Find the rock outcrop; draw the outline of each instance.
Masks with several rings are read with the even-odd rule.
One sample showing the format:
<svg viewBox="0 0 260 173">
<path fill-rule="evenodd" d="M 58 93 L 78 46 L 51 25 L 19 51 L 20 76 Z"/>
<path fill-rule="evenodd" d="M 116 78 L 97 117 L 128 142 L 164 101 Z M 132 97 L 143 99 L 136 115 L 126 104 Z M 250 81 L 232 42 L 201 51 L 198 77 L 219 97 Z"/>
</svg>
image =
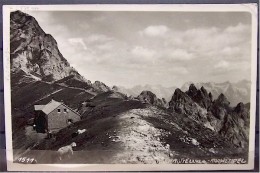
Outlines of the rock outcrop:
<svg viewBox="0 0 260 173">
<path fill-rule="evenodd" d="M 170 109 L 178 113 L 183 114 L 193 115 L 198 113 L 197 107 L 193 100 L 185 93 L 181 91 L 181 90 L 177 88 L 174 93 L 170 102 L 169 103 L 169 109 Z"/>
<path fill-rule="evenodd" d="M 212 94 L 207 92 L 207 91 L 203 86 L 199 89 L 196 88 L 194 84 L 191 84 L 188 91 L 184 92 L 183 93 L 180 89 L 176 89 L 169 104 L 169 110 L 177 113 L 182 114 L 188 117 L 210 129 L 218 133 L 229 140 L 238 147 L 246 148 L 248 146 L 249 124 L 249 111 L 248 107 L 242 103 L 237 104 L 234 108 L 230 107 L 230 103 L 225 95 L 221 93 L 216 100 L 212 100 Z"/>
<path fill-rule="evenodd" d="M 197 103 L 202 107 L 206 109 L 210 108 L 212 101 L 212 95 L 208 93 L 206 89 L 202 86 L 199 90 L 196 88 L 194 84 L 191 84 L 188 91 L 186 93 L 190 98 Z"/>
<path fill-rule="evenodd" d="M 201 83 L 194 83 L 193 85 L 197 87 L 197 88 L 201 88 L 203 86 L 207 91 L 211 93 L 213 99 L 217 99 L 220 94 L 222 93 L 227 97 L 230 102 L 231 107 L 232 106 L 236 106 L 239 102 L 244 102 L 246 103 L 250 101 L 250 90 L 251 82 L 248 80 L 241 80 L 241 81 L 234 83 L 229 82 L 217 83 L 213 82 Z M 192 83 L 193 82 L 186 82 L 180 89 L 183 91 L 187 91 Z"/>
<path fill-rule="evenodd" d="M 104 92 L 110 91 L 111 89 L 106 85 L 102 82 L 98 81 L 95 81 L 92 85 L 93 88 L 99 91 Z"/>
<path fill-rule="evenodd" d="M 232 143 L 238 147 L 240 147 L 244 148 L 248 147 L 249 133 L 250 119 L 249 115 L 249 111 L 243 103 L 239 103 L 236 107 L 227 114 L 223 122 L 223 125 L 220 131 L 218 132 L 223 136 L 224 136 L 232 141 Z"/>
<path fill-rule="evenodd" d="M 139 100 L 144 103 L 148 103 L 155 106 L 166 107 L 167 105 L 166 101 L 164 100 L 166 99 L 162 100 L 158 98 L 157 97 L 155 94 L 150 91 L 142 91 L 138 97 L 136 98 Z"/>
<path fill-rule="evenodd" d="M 225 98 L 224 94 L 220 94 L 218 98 L 217 99 L 213 101 L 212 106 L 210 109 L 213 115 L 217 118 L 221 120 L 223 120 L 228 113 L 229 108 L 229 104 L 230 104 L 226 97 Z"/>
<path fill-rule="evenodd" d="M 39 77 L 43 80 L 51 82 L 61 79 L 70 75 L 77 75 L 82 81 L 84 78 L 78 74 L 78 73 L 75 69 L 71 67 L 69 63 L 63 56 L 60 52 L 56 41 L 50 34 L 46 34 L 39 25 L 35 18 L 31 16 L 20 11 L 16 11 L 11 13 L 10 20 L 10 44 L 11 66 L 11 72 L 15 73 L 21 70 L 28 74 Z"/>
</svg>

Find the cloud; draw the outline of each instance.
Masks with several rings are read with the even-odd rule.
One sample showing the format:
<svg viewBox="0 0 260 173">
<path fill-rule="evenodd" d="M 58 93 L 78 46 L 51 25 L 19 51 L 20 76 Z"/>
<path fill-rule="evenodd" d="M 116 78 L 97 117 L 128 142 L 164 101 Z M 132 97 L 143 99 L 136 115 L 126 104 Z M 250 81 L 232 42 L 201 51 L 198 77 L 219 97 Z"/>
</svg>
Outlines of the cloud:
<svg viewBox="0 0 260 173">
<path fill-rule="evenodd" d="M 236 55 L 240 53 L 242 53 L 240 48 L 236 46 L 232 47 L 226 47 L 222 50 L 221 51 L 220 53 L 226 56 L 231 56 L 229 55 L 233 56 L 231 55 Z"/>
<path fill-rule="evenodd" d="M 170 29 L 167 26 L 163 25 L 153 25 L 146 27 L 143 31 L 139 31 L 139 34 L 152 37 L 164 36 Z"/>
<path fill-rule="evenodd" d="M 209 35 L 212 35 L 218 33 L 219 29 L 215 27 L 209 27 L 207 28 L 198 28 L 190 29 L 185 31 L 184 34 L 186 38 L 191 38 L 189 37 L 194 38 L 198 37 L 202 38 L 205 37 Z"/>
<path fill-rule="evenodd" d="M 189 73 L 188 69 L 184 67 L 172 67 L 174 68 L 170 68 L 168 71 L 173 73 L 174 74 L 179 74 L 184 75 Z"/>
<path fill-rule="evenodd" d="M 237 33 L 240 34 L 238 33 L 249 32 L 250 31 L 250 27 L 247 25 L 240 23 L 235 26 L 230 26 L 225 29 L 225 32 L 232 33 Z"/>
<path fill-rule="evenodd" d="M 114 44 L 112 42 L 109 42 L 105 43 L 96 45 L 96 48 L 100 50 L 106 51 L 110 50 L 110 51 L 114 48 Z"/>
<path fill-rule="evenodd" d="M 222 79 L 220 78 L 224 78 L 230 81 L 234 80 L 240 80 L 246 78 L 250 78 L 250 74 L 251 70 L 250 71 L 251 66 L 250 62 L 246 61 L 239 61 L 233 62 L 221 61 L 214 66 L 214 70 L 210 71 L 210 74 L 214 76 L 211 77 L 215 78 L 216 77 Z"/>
<path fill-rule="evenodd" d="M 141 46 L 138 46 L 134 47 L 131 51 L 131 52 L 134 56 L 147 58 L 151 58 L 155 55 L 155 51 L 145 48 Z"/>
<path fill-rule="evenodd" d="M 215 69 L 225 69 L 229 67 L 229 63 L 226 61 L 223 60 L 221 61 L 214 66 Z"/>
<path fill-rule="evenodd" d="M 170 85 L 175 85 L 175 83 L 181 83 L 185 80 L 197 81 L 204 80 L 218 81 L 225 80 L 230 80 L 239 75 L 245 77 L 250 76 L 251 39 L 251 32 L 250 19 L 246 21 L 240 20 L 239 16 L 236 21 L 226 13 L 227 21 L 213 22 L 206 16 L 202 18 L 185 14 L 177 22 L 165 16 L 170 16 L 170 13 L 162 13 L 159 18 L 157 13 L 146 14 L 105 12 L 74 13 L 65 12 L 61 13 L 43 12 L 35 12 L 37 20 L 46 32 L 52 34 L 57 41 L 60 51 L 68 61 L 90 80 L 99 80 L 113 84 L 113 82 L 121 83 L 121 79 L 130 85 L 138 84 L 138 82 L 149 83 L 160 83 Z M 158 78 L 149 79 L 150 74 L 156 74 Z M 156 20 L 157 16 L 160 20 Z"/>
<path fill-rule="evenodd" d="M 103 34 L 93 34 L 89 36 L 86 38 L 86 40 L 87 42 L 92 43 L 97 43 L 110 41 L 113 39 Z"/>
<path fill-rule="evenodd" d="M 80 45 L 84 50 L 87 50 L 87 47 L 83 39 L 81 38 L 69 38 L 68 41 L 71 45 L 76 46 Z"/>
<path fill-rule="evenodd" d="M 170 80 L 170 76 L 178 76 L 185 75 L 185 80 L 200 80 L 200 79 L 213 81 L 222 79 L 231 80 L 233 75 L 243 73 L 242 76 L 251 75 L 246 71 L 250 71 L 250 64 L 244 63 L 250 61 L 250 31 L 247 25 L 238 24 L 233 26 L 228 26 L 223 28 L 217 27 L 197 27 L 184 30 L 171 30 L 167 27 L 163 25 L 150 25 L 138 33 L 144 37 L 140 37 L 133 38 L 134 42 L 130 43 L 117 37 L 112 37 L 107 34 L 93 32 L 85 38 L 75 38 L 69 41 L 78 45 L 84 43 L 88 49 L 84 54 L 79 55 L 75 52 L 74 56 L 84 57 L 86 63 L 103 71 L 102 74 L 105 75 L 111 68 L 115 71 L 120 72 L 121 76 L 128 73 L 133 79 L 133 75 L 138 71 L 140 80 L 147 77 L 147 74 L 156 74 L 158 78 L 166 78 Z M 203 67 L 204 73 L 201 75 L 201 67 Z M 246 61 L 243 63 L 238 63 L 238 61 Z M 84 67 L 80 67 L 82 72 Z M 144 81 L 149 83 L 149 80 Z M 151 42 L 151 36 L 153 40 Z M 143 76 L 140 76 L 141 72 Z"/>
<path fill-rule="evenodd" d="M 187 52 L 187 50 L 181 49 L 176 49 L 174 50 L 174 49 L 168 52 L 167 53 L 169 58 L 167 59 L 175 61 L 173 60 L 176 60 L 185 61 L 190 60 L 196 57 L 191 53 Z"/>
</svg>

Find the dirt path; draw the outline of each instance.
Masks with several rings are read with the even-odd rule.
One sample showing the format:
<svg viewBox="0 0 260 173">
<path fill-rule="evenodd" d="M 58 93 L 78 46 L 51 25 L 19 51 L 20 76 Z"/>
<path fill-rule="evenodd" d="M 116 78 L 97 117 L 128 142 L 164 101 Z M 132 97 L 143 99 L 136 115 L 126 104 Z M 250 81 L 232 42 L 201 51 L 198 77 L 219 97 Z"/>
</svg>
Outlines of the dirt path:
<svg viewBox="0 0 260 173">
<path fill-rule="evenodd" d="M 27 155 L 27 157 L 33 157 L 37 159 L 39 163 L 108 163 L 114 163 L 121 164 L 130 163 L 151 164 L 168 163 L 172 163 L 172 158 L 177 154 L 169 149 L 170 145 L 160 140 L 161 135 L 167 135 L 167 131 L 160 130 L 155 128 L 141 117 L 146 116 L 159 116 L 150 108 L 145 109 L 133 109 L 120 114 L 115 117 L 118 123 L 115 128 L 111 129 L 108 133 L 108 131 L 103 134 L 107 139 L 102 138 L 99 142 L 100 144 L 95 147 L 92 146 L 91 148 L 87 147 L 79 151 L 75 151 L 72 156 L 63 158 L 61 161 L 57 159 L 57 152 L 49 150 L 38 150 L 30 151 Z M 103 144 L 104 145 L 108 145 L 108 147 L 99 147 Z M 85 142 L 91 143 L 91 141 L 87 141 Z M 31 136 L 35 139 L 33 135 Z"/>
<path fill-rule="evenodd" d="M 173 162 L 171 157 L 174 157 L 175 153 L 169 150 L 169 145 L 161 141 L 160 138 L 163 135 L 167 135 L 167 132 L 160 129 L 154 128 L 151 124 L 146 121 L 142 119 L 142 116 L 158 116 L 160 115 L 155 115 L 152 109 L 147 108 L 145 109 L 134 109 L 126 112 L 119 116 L 122 127 L 120 131 L 118 131 L 116 136 L 112 136 L 112 140 L 116 142 L 121 142 L 123 146 L 124 150 L 117 154 L 117 159 L 112 163 L 143 163 L 148 164 L 169 163 Z"/>
</svg>

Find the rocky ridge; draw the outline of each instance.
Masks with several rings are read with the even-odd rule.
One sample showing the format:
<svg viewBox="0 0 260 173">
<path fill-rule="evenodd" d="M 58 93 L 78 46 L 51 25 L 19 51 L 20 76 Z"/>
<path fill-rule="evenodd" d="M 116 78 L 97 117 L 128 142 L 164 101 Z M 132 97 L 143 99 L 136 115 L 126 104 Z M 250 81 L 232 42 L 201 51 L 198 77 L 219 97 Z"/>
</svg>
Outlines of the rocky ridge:
<svg viewBox="0 0 260 173">
<path fill-rule="evenodd" d="M 183 92 L 184 91 L 188 90 L 190 85 L 192 84 L 198 88 L 201 88 L 202 86 L 209 92 L 211 92 L 213 99 L 217 99 L 218 96 L 222 93 L 227 97 L 230 102 L 231 107 L 232 106 L 236 106 L 239 102 L 246 102 L 244 103 L 250 102 L 250 90 L 251 82 L 247 80 L 242 80 L 240 81 L 235 83 L 227 82 L 220 83 L 210 82 L 194 83 L 194 84 L 191 82 L 187 82 L 180 88 Z"/>
<path fill-rule="evenodd" d="M 111 90 L 109 87 L 102 82 L 98 81 L 95 81 L 92 85 L 94 88 L 102 92 L 106 92 Z"/>
<path fill-rule="evenodd" d="M 207 92 L 207 90 L 203 87 L 197 89 L 194 84 L 191 84 L 188 91 L 184 92 L 183 93 L 180 89 L 176 89 L 169 104 L 169 110 L 175 112 L 182 114 L 191 118 L 195 121 L 216 132 L 229 139 L 232 143 L 238 147 L 246 148 L 248 147 L 249 125 L 249 110 L 243 103 L 239 103 L 236 107 L 230 107 L 230 103 L 224 94 L 220 94 L 216 100 L 212 100 L 212 94 Z"/>
</svg>

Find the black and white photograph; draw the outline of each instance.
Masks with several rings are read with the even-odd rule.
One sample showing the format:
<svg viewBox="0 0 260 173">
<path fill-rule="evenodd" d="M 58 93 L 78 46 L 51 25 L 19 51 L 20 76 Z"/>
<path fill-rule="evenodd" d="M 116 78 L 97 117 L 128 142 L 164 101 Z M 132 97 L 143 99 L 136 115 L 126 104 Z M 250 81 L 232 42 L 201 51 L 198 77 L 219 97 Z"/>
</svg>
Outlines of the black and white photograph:
<svg viewBox="0 0 260 173">
<path fill-rule="evenodd" d="M 34 169 L 49 170 L 61 169 L 70 170 L 105 170 L 105 164 L 111 170 L 168 170 L 207 170 L 252 169 L 254 160 L 254 142 L 256 101 L 257 17 L 257 6 L 253 4 L 244 4 L 220 5 L 96 5 L 14 6 L 4 6 L 4 55 L 5 89 L 5 110 L 8 151 L 7 155 L 8 169 L 17 171 Z"/>
</svg>

